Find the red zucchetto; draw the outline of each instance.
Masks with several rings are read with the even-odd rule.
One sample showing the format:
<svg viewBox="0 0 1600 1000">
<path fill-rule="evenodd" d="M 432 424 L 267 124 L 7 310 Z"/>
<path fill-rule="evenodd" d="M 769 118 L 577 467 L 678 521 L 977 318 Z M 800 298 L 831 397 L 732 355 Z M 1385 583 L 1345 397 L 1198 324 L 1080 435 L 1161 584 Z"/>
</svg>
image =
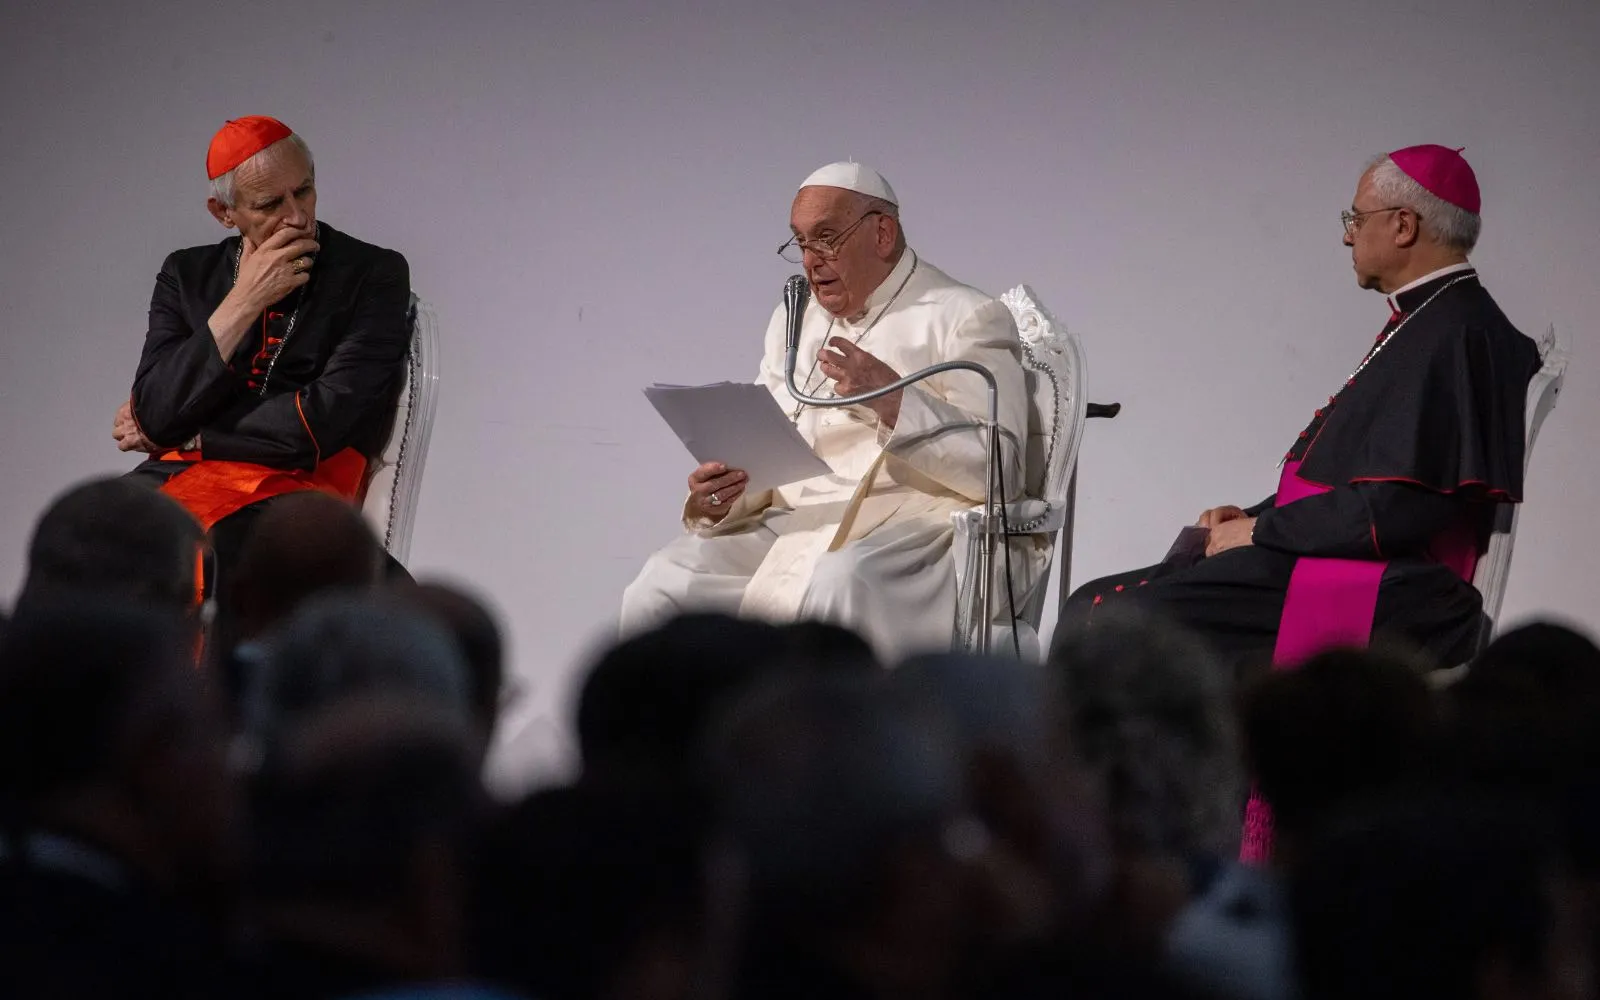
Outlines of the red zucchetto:
<svg viewBox="0 0 1600 1000">
<path fill-rule="evenodd" d="M 208 177 L 213 180 L 232 170 L 265 148 L 291 135 L 293 131 L 276 119 L 266 116 L 248 116 L 226 122 L 213 138 L 208 149 L 206 164 Z"/>
</svg>

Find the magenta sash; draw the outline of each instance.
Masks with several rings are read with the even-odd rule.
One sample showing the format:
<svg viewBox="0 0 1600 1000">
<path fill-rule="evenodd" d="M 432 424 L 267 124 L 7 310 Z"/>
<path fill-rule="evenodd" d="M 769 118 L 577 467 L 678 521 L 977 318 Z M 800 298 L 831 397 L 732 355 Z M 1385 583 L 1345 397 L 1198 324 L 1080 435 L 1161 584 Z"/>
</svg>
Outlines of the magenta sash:
<svg viewBox="0 0 1600 1000">
<path fill-rule="evenodd" d="M 1378 594 L 1387 561 L 1378 559 L 1367 560 L 1303 557 L 1296 560 L 1286 594 L 1273 656 L 1273 669 L 1292 669 L 1319 652 L 1338 647 L 1365 647 L 1369 642 Z M 1429 547 L 1429 555 L 1469 582 L 1478 557 L 1476 535 L 1470 522 L 1462 521 L 1440 534 Z M 1270 808 L 1253 788 L 1246 808 L 1240 858 L 1247 863 L 1263 864 L 1271 857 L 1272 823 Z M 1285 462 L 1274 504 L 1279 507 L 1332 489 L 1297 477 L 1299 462 Z"/>
</svg>

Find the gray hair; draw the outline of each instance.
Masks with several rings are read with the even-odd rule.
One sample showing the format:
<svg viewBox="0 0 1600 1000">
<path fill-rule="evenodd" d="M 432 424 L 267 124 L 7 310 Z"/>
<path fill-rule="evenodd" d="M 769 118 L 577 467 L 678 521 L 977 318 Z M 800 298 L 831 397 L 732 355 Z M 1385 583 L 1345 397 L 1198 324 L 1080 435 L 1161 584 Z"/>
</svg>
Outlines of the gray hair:
<svg viewBox="0 0 1600 1000">
<path fill-rule="evenodd" d="M 1370 173 L 1373 186 L 1386 207 L 1402 207 L 1410 210 L 1422 220 L 1421 227 L 1435 242 L 1466 255 L 1474 249 L 1481 230 L 1481 216 L 1447 202 L 1428 191 L 1396 165 L 1387 153 L 1372 158 L 1365 171 Z"/>
<path fill-rule="evenodd" d="M 281 155 L 282 144 L 287 143 L 299 150 L 306 160 L 313 180 L 315 179 L 315 165 L 313 156 L 306 142 L 297 134 L 292 133 L 283 139 L 264 148 L 233 169 L 215 178 L 210 181 L 210 197 L 225 207 L 233 207 L 235 195 L 235 177 L 239 168 L 254 162 L 260 157 Z"/>
<path fill-rule="evenodd" d="M 858 193 L 859 209 L 861 214 L 874 211 L 894 220 L 897 234 L 896 249 L 903 251 L 907 244 L 904 228 L 900 216 L 900 210 L 898 204 L 878 197 Z"/>
<path fill-rule="evenodd" d="M 1199 854 L 1226 855 L 1238 847 L 1243 773 L 1229 671 L 1199 639 L 1170 625 L 1129 614 L 1109 614 L 1089 627 L 1058 637 L 1049 659 L 1058 676 L 1074 749 L 1103 794 L 1116 843 L 1120 848 L 1176 856 Z"/>
</svg>

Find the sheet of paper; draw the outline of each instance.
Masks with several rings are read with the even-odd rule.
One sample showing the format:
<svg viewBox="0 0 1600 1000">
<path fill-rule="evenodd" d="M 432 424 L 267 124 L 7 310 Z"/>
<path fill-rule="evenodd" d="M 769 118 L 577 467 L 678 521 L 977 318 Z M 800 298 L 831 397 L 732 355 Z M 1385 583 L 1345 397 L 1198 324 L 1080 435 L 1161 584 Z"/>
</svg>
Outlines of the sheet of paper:
<svg viewBox="0 0 1600 1000">
<path fill-rule="evenodd" d="M 1205 558 L 1206 547 L 1209 541 L 1210 529 L 1194 525 L 1183 527 L 1163 561 L 1163 565 L 1171 565 L 1181 568 L 1195 565 Z"/>
<path fill-rule="evenodd" d="M 748 473 L 747 492 L 758 492 L 826 474 L 832 471 L 811 449 L 769 391 L 757 384 L 724 382 L 708 385 L 687 387 L 656 384 L 644 390 L 646 396 L 698 463 L 715 461 Z"/>
</svg>

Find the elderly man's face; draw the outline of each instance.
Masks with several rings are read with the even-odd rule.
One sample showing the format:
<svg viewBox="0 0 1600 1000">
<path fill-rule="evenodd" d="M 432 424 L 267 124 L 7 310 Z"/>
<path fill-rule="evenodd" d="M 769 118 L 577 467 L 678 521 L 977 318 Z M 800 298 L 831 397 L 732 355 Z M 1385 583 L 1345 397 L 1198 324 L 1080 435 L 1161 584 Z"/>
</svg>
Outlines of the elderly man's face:
<svg viewBox="0 0 1600 1000">
<path fill-rule="evenodd" d="M 1352 249 L 1352 262 L 1359 286 L 1364 289 L 1386 292 L 1392 290 L 1386 286 L 1386 276 L 1394 273 L 1405 264 L 1405 248 L 1415 241 L 1416 218 L 1407 210 L 1401 211 L 1385 203 L 1374 189 L 1370 171 L 1360 179 L 1351 208 L 1357 217 L 1345 234 L 1344 243 Z"/>
<path fill-rule="evenodd" d="M 236 225 L 242 234 L 257 246 L 280 229 L 289 228 L 309 233 L 315 225 L 316 192 L 311 164 L 297 146 L 283 140 L 240 165 L 235 172 L 234 205 L 223 209 L 219 219 L 226 224 Z"/>
<path fill-rule="evenodd" d="M 868 200 L 855 192 L 836 187 L 810 186 L 800 189 L 791 209 L 791 231 L 814 248 L 805 251 L 803 265 L 816 301 L 832 315 L 850 320 L 863 312 L 868 298 L 894 267 L 898 221 L 882 213 L 869 214 Z M 835 256 L 814 249 L 816 244 L 827 244 Z"/>
</svg>

